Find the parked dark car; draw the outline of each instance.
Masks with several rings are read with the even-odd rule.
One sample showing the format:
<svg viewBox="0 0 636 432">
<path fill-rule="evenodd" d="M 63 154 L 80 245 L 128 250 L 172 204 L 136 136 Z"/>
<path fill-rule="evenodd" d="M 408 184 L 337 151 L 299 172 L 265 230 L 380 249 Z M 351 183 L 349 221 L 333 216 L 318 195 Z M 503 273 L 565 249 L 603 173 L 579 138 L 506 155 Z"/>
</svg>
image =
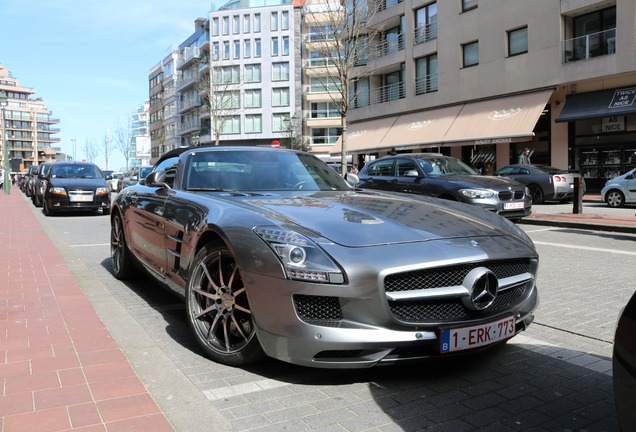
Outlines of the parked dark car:
<svg viewBox="0 0 636 432">
<path fill-rule="evenodd" d="M 620 429 L 625 432 L 634 430 L 636 423 L 636 305 L 636 294 L 635 292 L 620 315 L 617 325 L 613 348 L 613 378 L 614 394 Z"/>
<path fill-rule="evenodd" d="M 518 220 L 531 213 L 532 201 L 525 186 L 515 181 L 498 177 L 478 175 L 470 166 L 455 158 L 432 153 L 416 153 L 388 156 L 368 162 L 359 173 L 359 187 L 365 189 L 376 189 L 385 191 L 411 193 L 457 201 L 478 206 L 513 220 Z"/>
<path fill-rule="evenodd" d="M 33 190 L 38 171 L 39 165 L 32 165 L 29 169 L 25 176 L 23 180 L 23 190 L 26 196 L 31 197 L 33 193 Z"/>
<path fill-rule="evenodd" d="M 119 180 L 118 178 L 117 190 L 120 190 L 124 188 L 137 183 L 144 178 L 150 173 L 152 169 L 152 165 L 138 165 L 131 167 Z"/>
<path fill-rule="evenodd" d="M 138 275 L 135 264 L 142 266 L 154 279 L 184 294 L 189 325 L 202 348 L 216 362 L 236 366 L 258 361 L 264 354 L 290 363 L 324 368 L 359 368 L 478 351 L 504 342 L 531 324 L 538 299 L 536 283 L 538 256 L 531 239 L 520 229 L 497 215 L 465 204 L 413 195 L 399 195 L 353 189 L 341 176 L 312 154 L 285 149 L 216 146 L 185 149 L 161 159 L 145 181 L 119 191 L 111 210 L 111 252 L 113 273 L 118 280 Z"/>
<path fill-rule="evenodd" d="M 38 170 L 33 182 L 32 191 L 32 196 L 31 196 L 33 204 L 37 207 L 41 207 L 43 205 L 43 201 L 44 191 L 47 185 L 47 175 L 50 168 L 53 164 L 53 162 L 47 162 L 39 165 Z"/>
<path fill-rule="evenodd" d="M 572 173 L 567 170 L 544 165 L 520 165 L 510 165 L 497 170 L 494 175 L 507 177 L 512 179 L 527 186 L 534 204 L 541 204 L 547 201 L 559 201 L 564 203 L 572 200 L 574 192 L 574 185 L 578 180 L 585 193 L 585 183 L 583 177 L 577 173 Z"/>
<path fill-rule="evenodd" d="M 95 164 L 87 162 L 57 162 L 51 166 L 46 177 L 47 184 L 44 193 L 43 205 L 45 215 L 50 216 L 61 211 L 100 211 L 105 214 L 110 214 L 110 198 L 104 175 Z"/>
</svg>

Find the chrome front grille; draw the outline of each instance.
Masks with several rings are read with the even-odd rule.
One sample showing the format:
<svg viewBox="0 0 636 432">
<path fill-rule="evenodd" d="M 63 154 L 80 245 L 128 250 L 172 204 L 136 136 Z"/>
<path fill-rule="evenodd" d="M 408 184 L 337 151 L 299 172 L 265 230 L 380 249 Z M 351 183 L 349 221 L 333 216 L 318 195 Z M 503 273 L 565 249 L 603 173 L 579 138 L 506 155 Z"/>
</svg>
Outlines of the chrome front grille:
<svg viewBox="0 0 636 432">
<path fill-rule="evenodd" d="M 507 309 L 513 308 L 525 300 L 530 293 L 532 281 L 523 281 L 501 289 L 492 305 L 483 310 L 478 311 L 465 308 L 460 295 L 426 296 L 422 298 L 415 295 L 411 298 L 407 297 L 399 300 L 393 300 L 397 295 L 387 295 L 387 300 L 390 311 L 397 320 L 405 322 L 426 324 L 431 323 L 460 321 L 486 317 Z M 442 289 L 461 286 L 467 274 L 472 270 L 479 267 L 484 267 L 492 271 L 499 280 L 531 274 L 531 263 L 529 259 L 516 259 L 474 263 L 398 273 L 387 276 L 384 282 L 384 287 L 387 294 L 394 293 L 407 294 L 413 292 L 425 293 L 429 290 Z"/>
</svg>

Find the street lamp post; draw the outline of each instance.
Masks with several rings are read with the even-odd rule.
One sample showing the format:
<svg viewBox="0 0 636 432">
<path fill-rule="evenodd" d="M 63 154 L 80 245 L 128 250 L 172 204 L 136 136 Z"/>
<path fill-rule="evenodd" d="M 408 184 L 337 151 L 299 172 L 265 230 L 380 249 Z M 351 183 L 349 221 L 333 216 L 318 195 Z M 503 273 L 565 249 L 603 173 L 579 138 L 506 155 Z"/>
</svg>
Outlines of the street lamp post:
<svg viewBox="0 0 636 432">
<path fill-rule="evenodd" d="M 10 195 L 10 170 L 9 157 L 7 137 L 6 131 L 5 116 L 5 108 L 8 104 L 8 98 L 5 91 L 0 90 L 0 120 L 2 125 L 1 133 L 2 131 L 3 150 L 4 172 L 4 188 L 5 194 Z"/>
</svg>

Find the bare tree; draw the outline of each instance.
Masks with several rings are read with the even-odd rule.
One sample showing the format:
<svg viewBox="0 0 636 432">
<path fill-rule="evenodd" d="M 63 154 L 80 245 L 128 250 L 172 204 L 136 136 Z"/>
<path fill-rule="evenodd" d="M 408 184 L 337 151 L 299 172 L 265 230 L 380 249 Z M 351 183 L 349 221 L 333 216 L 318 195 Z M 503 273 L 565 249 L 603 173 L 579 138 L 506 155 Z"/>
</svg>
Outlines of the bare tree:
<svg viewBox="0 0 636 432">
<path fill-rule="evenodd" d="M 197 87 L 201 100 L 201 109 L 208 111 L 210 115 L 210 132 L 213 137 L 215 146 L 220 145 L 220 138 L 240 108 L 240 70 L 239 66 L 229 64 L 227 65 L 211 64 L 210 72 L 206 72 L 202 73 L 197 82 Z M 213 59 L 218 58 L 218 53 L 212 52 L 211 53 Z M 201 62 L 210 61 L 210 58 L 203 58 Z"/>
<path fill-rule="evenodd" d="M 371 28 L 367 24 L 375 14 L 382 2 L 373 0 L 330 0 L 326 2 L 308 2 L 303 9 L 305 22 L 315 31 L 310 31 L 308 45 L 310 50 L 324 62 L 324 69 L 317 79 L 329 94 L 341 117 L 342 136 L 341 163 L 343 177 L 347 171 L 347 117 L 350 105 L 358 96 L 355 83 L 370 76 L 366 67 L 370 41 L 374 41 L 380 30 Z"/>
<path fill-rule="evenodd" d="M 90 162 L 94 163 L 94 162 L 99 154 L 99 149 L 93 141 L 91 140 L 86 139 L 84 147 L 84 149 L 86 156 L 87 161 Z"/>
<path fill-rule="evenodd" d="M 105 133 L 103 140 L 102 154 L 103 154 L 105 161 L 105 169 L 108 170 L 109 166 L 109 160 L 112 155 L 114 148 L 113 141 L 108 130 Z"/>
<path fill-rule="evenodd" d="M 126 170 L 128 170 L 130 155 L 130 146 L 129 137 L 128 122 L 125 127 L 121 122 L 117 122 L 113 130 L 113 139 L 114 147 L 121 152 L 124 156 L 126 163 Z"/>
</svg>

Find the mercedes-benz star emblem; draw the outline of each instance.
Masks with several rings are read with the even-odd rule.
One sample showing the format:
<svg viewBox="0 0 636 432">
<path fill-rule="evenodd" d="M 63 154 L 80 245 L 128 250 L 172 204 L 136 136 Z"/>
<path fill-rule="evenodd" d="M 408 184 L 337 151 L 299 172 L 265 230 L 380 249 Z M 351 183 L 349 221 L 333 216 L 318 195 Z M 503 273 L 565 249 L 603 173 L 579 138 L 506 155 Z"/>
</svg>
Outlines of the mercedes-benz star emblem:
<svg viewBox="0 0 636 432">
<path fill-rule="evenodd" d="M 469 297 L 465 297 L 461 300 L 466 308 L 478 311 L 483 310 L 491 306 L 497 297 L 499 285 L 497 276 L 491 271 L 484 267 L 479 267 L 470 271 L 464 279 L 463 285 L 469 292 Z"/>
</svg>

